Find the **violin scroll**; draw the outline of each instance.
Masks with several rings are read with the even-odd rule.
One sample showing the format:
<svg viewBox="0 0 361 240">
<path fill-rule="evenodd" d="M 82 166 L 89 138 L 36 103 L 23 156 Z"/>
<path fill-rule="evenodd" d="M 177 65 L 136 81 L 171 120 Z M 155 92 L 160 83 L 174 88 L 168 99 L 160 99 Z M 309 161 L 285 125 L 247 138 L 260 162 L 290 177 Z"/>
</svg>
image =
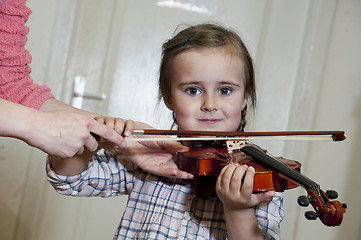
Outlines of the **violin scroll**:
<svg viewBox="0 0 361 240">
<path fill-rule="evenodd" d="M 330 201 L 330 199 L 335 199 L 338 195 L 336 191 L 330 190 L 326 191 L 326 193 L 319 189 L 311 190 L 313 189 L 307 189 L 308 196 L 300 196 L 298 199 L 298 204 L 303 207 L 307 207 L 311 203 L 315 211 L 309 211 L 305 212 L 306 219 L 311 220 L 316 220 L 318 217 L 324 225 L 329 226 L 337 226 L 341 224 L 343 218 L 343 214 L 346 210 L 347 206 L 346 204 L 342 204 L 338 201 Z"/>
</svg>

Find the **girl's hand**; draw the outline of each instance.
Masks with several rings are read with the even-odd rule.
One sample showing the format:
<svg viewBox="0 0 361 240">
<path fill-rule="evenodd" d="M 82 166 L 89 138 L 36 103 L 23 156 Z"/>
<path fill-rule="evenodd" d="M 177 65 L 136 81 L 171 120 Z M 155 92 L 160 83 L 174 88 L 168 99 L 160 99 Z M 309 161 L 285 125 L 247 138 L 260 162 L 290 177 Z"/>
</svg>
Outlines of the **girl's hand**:
<svg viewBox="0 0 361 240">
<path fill-rule="evenodd" d="M 173 178 L 190 179 L 195 178 L 192 174 L 179 170 L 175 162 L 175 157 L 177 152 L 185 152 L 189 150 L 189 148 L 175 141 L 146 141 L 144 142 L 132 141 L 130 142 L 126 142 L 120 146 L 119 150 L 130 160 L 135 163 L 141 168 L 154 174 L 161 176 Z M 152 127 L 144 123 L 140 122 L 136 122 L 136 129 L 153 129 Z M 143 137 L 141 136 L 133 136 L 136 137 Z"/>
<path fill-rule="evenodd" d="M 118 148 L 128 159 L 135 163 L 141 168 L 154 174 L 161 176 L 173 178 L 190 179 L 195 178 L 192 174 L 179 170 L 175 162 L 175 153 L 188 151 L 188 147 L 182 145 L 174 141 L 151 141 L 141 142 L 133 141 L 131 142 L 127 142 Z"/>
<path fill-rule="evenodd" d="M 274 194 L 274 191 L 271 191 L 263 193 L 255 194 L 252 193 L 253 187 L 253 182 L 255 171 L 253 167 L 249 167 L 245 165 L 229 164 L 223 168 L 217 180 L 216 187 L 216 191 L 218 196 L 223 203 L 224 211 L 228 211 L 241 210 L 252 208 L 262 202 L 266 202 L 271 200 Z"/>
<path fill-rule="evenodd" d="M 124 137 L 130 136 L 134 129 L 135 125 L 134 121 L 130 120 L 127 120 L 119 118 L 110 117 L 102 116 L 99 116 L 95 117 L 95 120 L 104 124 L 115 131 L 120 135 Z"/>
<path fill-rule="evenodd" d="M 130 136 L 134 129 L 135 125 L 134 121 L 130 120 L 125 120 L 125 119 L 110 117 L 102 116 L 98 116 L 94 118 L 94 119 L 112 129 L 121 136 L 124 137 Z M 105 149 L 110 149 L 117 148 L 117 144 L 107 141 L 100 141 L 98 150 L 102 148 Z M 124 141 L 121 143 L 124 144 Z"/>
<path fill-rule="evenodd" d="M 188 148 L 174 141 L 154 141 L 140 142 L 134 141 L 132 142 L 124 142 L 119 146 L 115 146 L 114 144 L 107 142 L 100 142 L 99 147 L 106 149 L 117 148 L 122 153 L 131 161 L 137 164 L 139 167 L 156 175 L 174 178 L 181 178 L 186 179 L 193 178 L 193 175 L 179 170 L 174 161 L 175 152 L 183 152 L 188 150 Z M 136 125 L 138 129 L 147 129 L 152 128 L 148 125 L 140 122 L 135 123 L 130 120 L 125 120 L 117 118 L 107 117 L 95 117 L 96 120 L 115 130 L 116 132 L 124 137 L 129 137 L 133 131 Z"/>
</svg>

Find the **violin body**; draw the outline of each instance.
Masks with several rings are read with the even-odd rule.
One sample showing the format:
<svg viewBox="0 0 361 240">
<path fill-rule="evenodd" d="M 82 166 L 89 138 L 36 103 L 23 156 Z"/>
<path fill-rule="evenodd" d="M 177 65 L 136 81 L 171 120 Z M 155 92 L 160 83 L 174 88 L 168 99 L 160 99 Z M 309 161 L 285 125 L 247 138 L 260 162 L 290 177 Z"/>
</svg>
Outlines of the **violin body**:
<svg viewBox="0 0 361 240">
<path fill-rule="evenodd" d="M 205 146 L 199 146 L 197 147 L 190 147 L 190 151 L 183 153 L 179 153 L 177 165 L 180 170 L 191 173 L 197 177 L 193 185 L 196 192 L 203 194 L 215 194 L 215 185 L 217 178 L 224 166 L 231 163 L 245 164 L 245 165 L 254 167 L 255 171 L 253 190 L 254 193 L 258 193 L 273 190 L 278 192 L 282 192 L 285 190 L 297 187 L 298 185 L 282 175 L 278 172 L 269 168 L 263 166 L 252 160 L 252 158 L 239 151 L 237 151 L 231 155 L 227 151 L 227 149 L 223 147 Z M 278 158 L 279 161 L 296 171 L 300 172 L 301 163 L 293 161 L 282 158 Z"/>
</svg>

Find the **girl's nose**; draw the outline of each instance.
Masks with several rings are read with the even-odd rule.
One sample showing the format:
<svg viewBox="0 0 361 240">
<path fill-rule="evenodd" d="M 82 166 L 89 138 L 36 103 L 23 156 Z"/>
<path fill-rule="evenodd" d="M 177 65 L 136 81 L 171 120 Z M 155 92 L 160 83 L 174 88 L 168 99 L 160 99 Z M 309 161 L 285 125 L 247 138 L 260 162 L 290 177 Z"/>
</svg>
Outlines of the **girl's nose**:
<svg viewBox="0 0 361 240">
<path fill-rule="evenodd" d="M 214 98 L 215 97 L 209 96 L 204 96 L 204 100 L 202 106 L 201 105 L 201 110 L 205 112 L 212 112 L 217 110 L 218 109 L 217 106 L 216 102 Z"/>
</svg>

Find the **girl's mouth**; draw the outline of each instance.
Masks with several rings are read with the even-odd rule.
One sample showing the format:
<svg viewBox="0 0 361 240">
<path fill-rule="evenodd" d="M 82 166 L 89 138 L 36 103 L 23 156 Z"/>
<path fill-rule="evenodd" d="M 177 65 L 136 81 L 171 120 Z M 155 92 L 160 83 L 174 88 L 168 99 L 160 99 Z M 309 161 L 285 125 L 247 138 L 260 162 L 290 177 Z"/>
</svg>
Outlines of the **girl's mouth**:
<svg viewBox="0 0 361 240">
<path fill-rule="evenodd" d="M 221 121 L 221 119 L 199 119 L 199 121 L 205 124 L 210 125 L 215 124 Z"/>
</svg>

